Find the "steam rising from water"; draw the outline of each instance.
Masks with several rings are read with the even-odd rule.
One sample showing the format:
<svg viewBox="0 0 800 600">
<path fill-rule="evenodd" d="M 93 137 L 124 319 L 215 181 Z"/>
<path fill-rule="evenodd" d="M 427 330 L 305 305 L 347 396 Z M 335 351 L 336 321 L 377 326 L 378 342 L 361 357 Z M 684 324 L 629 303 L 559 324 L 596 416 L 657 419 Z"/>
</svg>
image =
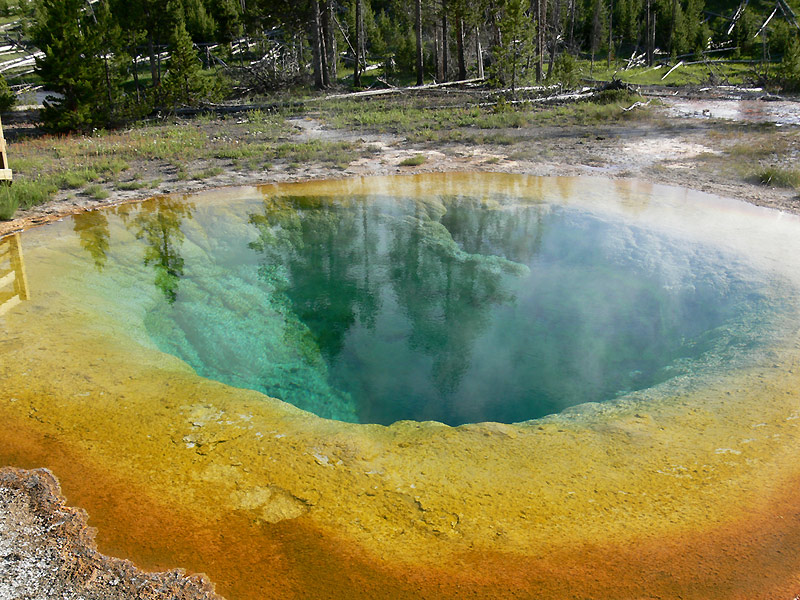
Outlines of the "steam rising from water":
<svg viewBox="0 0 800 600">
<path fill-rule="evenodd" d="M 732 364 L 744 351 L 757 349 L 780 307 L 775 290 L 781 281 L 743 263 L 735 252 L 638 222 L 635 215 L 597 212 L 596 207 L 571 206 L 552 196 L 529 198 L 500 192 L 478 195 L 389 196 L 378 194 L 347 196 L 269 194 L 206 206 L 172 197 L 73 218 L 73 230 L 83 252 L 74 255 L 76 273 L 93 266 L 90 278 L 96 294 L 107 298 L 123 283 L 142 295 L 127 309 L 143 315 L 144 330 L 160 349 L 186 361 L 198 374 L 235 386 L 256 390 L 327 418 L 353 422 L 390 424 L 399 420 L 436 420 L 452 425 L 481 421 L 518 422 L 556 413 L 571 405 L 607 401 L 713 364 Z"/>
<path fill-rule="evenodd" d="M 800 222 L 794 217 L 694 193 L 627 182 L 449 174 L 225 190 L 88 214 L 23 234 L 12 262 L 0 251 L 0 274 L 9 264 L 27 290 L 0 320 L 0 453 L 3 462 L 53 468 L 71 499 L 88 509 L 105 548 L 151 568 L 184 567 L 209 574 L 225 597 L 254 599 L 306 590 L 313 597 L 443 596 L 592 597 L 778 598 L 795 594 L 800 530 L 797 526 L 798 364 Z M 479 419 L 522 380 L 573 402 L 596 399 L 520 425 L 472 424 L 457 428 L 407 421 L 384 427 L 324 420 L 257 393 L 198 377 L 194 369 L 243 386 L 264 383 L 270 373 L 286 375 L 281 394 L 331 417 L 368 420 L 357 389 L 346 388 L 375 366 L 396 368 L 418 361 L 373 384 L 373 391 L 427 381 L 454 422 Z M 469 399 L 459 407 L 451 401 L 458 391 Z M 543 414 L 562 408 L 541 403 Z M 232 358 L 249 360 L 229 370 Z"/>
</svg>

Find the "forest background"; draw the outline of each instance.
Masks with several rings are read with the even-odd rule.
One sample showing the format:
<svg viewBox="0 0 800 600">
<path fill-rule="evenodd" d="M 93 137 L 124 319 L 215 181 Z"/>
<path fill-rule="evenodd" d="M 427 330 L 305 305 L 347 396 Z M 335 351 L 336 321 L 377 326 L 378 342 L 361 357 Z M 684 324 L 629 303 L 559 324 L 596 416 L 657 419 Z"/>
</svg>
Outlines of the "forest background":
<svg viewBox="0 0 800 600">
<path fill-rule="evenodd" d="M 800 0 L 685 0 L 305 0 L 0 0 L 0 103 L 14 184 L 0 189 L 0 230 L 24 226 L 11 219 L 40 220 L 63 212 L 88 210 L 104 202 L 217 185 L 386 172 L 395 162 L 399 168 L 445 169 L 440 163 L 476 155 L 469 168 L 503 169 L 518 160 L 537 173 L 543 162 L 597 166 L 615 161 L 616 136 L 679 134 L 660 112 L 658 97 L 676 93 L 662 86 L 681 86 L 681 94 L 722 84 L 759 86 L 765 99 L 800 91 L 800 29 L 796 16 Z M 732 194 L 731 186 L 754 184 L 800 191 L 800 139 L 794 129 L 710 122 L 680 133 L 717 146 L 694 157 L 688 185 L 699 186 L 699 170 L 708 175 L 708 188 Z M 658 163 L 642 173 L 628 163 L 637 155 L 628 155 L 622 172 L 675 183 L 676 170 Z M 766 193 L 747 188 L 747 199 Z M 683 138 L 675 148 L 696 147 Z"/>
<path fill-rule="evenodd" d="M 796 19 L 797 0 L 557 0 L 135 0 L 0 0 L 0 16 L 21 17 L 16 39 L 40 50 L 32 78 L 53 93 L 45 102 L 41 122 L 50 131 L 88 131 L 120 125 L 160 111 L 280 93 L 301 96 L 319 89 L 406 85 L 476 79 L 516 96 L 518 88 L 534 83 L 571 89 L 597 74 L 650 69 L 659 64 L 745 65 L 737 72 L 758 83 L 787 91 L 800 90 L 800 28 Z M 6 90 L 7 103 L 14 100 Z"/>
</svg>

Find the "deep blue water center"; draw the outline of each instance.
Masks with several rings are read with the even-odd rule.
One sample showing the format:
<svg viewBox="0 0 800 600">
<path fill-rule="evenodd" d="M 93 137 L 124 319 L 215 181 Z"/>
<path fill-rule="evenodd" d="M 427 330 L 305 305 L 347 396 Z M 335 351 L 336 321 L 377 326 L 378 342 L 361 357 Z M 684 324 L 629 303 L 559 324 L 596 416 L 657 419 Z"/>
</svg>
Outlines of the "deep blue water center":
<svg viewBox="0 0 800 600">
<path fill-rule="evenodd" d="M 440 421 L 452 425 L 481 421 L 518 422 L 556 413 L 574 404 L 609 400 L 630 391 L 650 387 L 692 368 L 693 361 L 732 342 L 732 326 L 764 300 L 756 288 L 718 252 L 636 227 L 619 218 L 601 216 L 566 206 L 520 202 L 499 196 L 490 200 L 461 197 L 431 199 L 281 197 L 259 201 L 237 226 L 222 216 L 184 204 L 164 202 L 125 217 L 145 246 L 143 274 L 162 291 L 146 316 L 147 333 L 161 349 L 184 359 L 202 376 L 262 392 L 331 419 L 387 424 L 403 419 Z"/>
</svg>

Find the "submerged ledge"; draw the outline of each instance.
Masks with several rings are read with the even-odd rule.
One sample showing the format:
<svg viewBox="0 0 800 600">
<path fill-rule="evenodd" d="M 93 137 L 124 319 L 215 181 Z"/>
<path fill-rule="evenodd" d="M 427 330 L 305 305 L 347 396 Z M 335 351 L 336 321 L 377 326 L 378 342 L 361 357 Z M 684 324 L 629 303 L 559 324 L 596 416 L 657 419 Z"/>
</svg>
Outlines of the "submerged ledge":
<svg viewBox="0 0 800 600">
<path fill-rule="evenodd" d="M 687 378 L 669 390 L 645 391 L 618 402 L 573 410 L 570 414 L 514 425 L 486 423 L 451 428 L 437 423 L 399 422 L 389 427 L 322 420 L 276 400 L 197 377 L 182 361 L 162 353 L 141 337 L 133 350 L 119 347 L 118 336 L 130 336 L 130 324 L 108 319 L 111 303 L 82 301 L 69 311 L 55 301 L 74 291 L 53 284 L 54 255 L 43 249 L 44 272 L 31 278 L 36 309 L 9 317 L 9 329 L 0 346 L 2 440 L 0 462 L 25 466 L 46 465 L 60 477 L 69 501 L 89 510 L 102 551 L 131 558 L 145 568 L 183 567 L 208 573 L 228 599 L 263 597 L 265 590 L 290 597 L 463 597 L 465 591 L 498 598 L 526 596 L 559 597 L 576 593 L 612 598 L 662 595 L 689 598 L 770 598 L 796 592 L 799 557 L 788 550 L 800 544 L 800 512 L 794 493 L 800 475 L 794 450 L 799 440 L 797 396 L 800 351 L 793 332 L 747 366 L 697 379 Z"/>
</svg>

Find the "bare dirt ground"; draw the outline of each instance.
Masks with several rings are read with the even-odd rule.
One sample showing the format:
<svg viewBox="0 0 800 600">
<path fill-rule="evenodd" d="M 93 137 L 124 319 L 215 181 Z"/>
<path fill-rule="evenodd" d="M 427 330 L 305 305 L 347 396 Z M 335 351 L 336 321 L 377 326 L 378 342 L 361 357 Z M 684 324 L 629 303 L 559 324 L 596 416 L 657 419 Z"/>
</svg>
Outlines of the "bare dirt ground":
<svg viewBox="0 0 800 600">
<path fill-rule="evenodd" d="M 800 126 L 761 127 L 711 119 L 706 115 L 674 116 L 662 107 L 655 119 L 578 127 L 544 126 L 532 131 L 509 130 L 506 134 L 526 136 L 523 143 L 503 146 L 488 144 L 445 144 L 434 147 L 410 143 L 401 135 L 328 129 L 320 119 L 312 116 L 293 119 L 293 140 L 360 141 L 372 150 L 342 169 L 313 163 L 298 166 L 278 164 L 265 173 L 223 166 L 223 173 L 203 181 L 180 180 L 169 165 L 154 163 L 137 166 L 143 179 L 162 179 L 155 193 L 185 193 L 213 187 L 345 177 L 451 171 L 487 171 L 549 176 L 600 176 L 610 178 L 631 178 L 694 189 L 800 214 L 800 198 L 794 190 L 769 187 L 743 176 L 742 154 L 735 149 L 782 142 L 784 164 L 796 164 L 800 158 Z M 103 600 L 141 599 L 145 600 L 217 598 L 210 583 L 200 576 L 188 577 L 180 571 L 146 575 L 127 562 L 98 555 L 83 511 L 66 507 L 54 477 L 48 471 L 22 471 L 6 467 L 0 470 L 0 600 L 60 598 Z M 154 193 L 114 191 L 109 198 L 100 201 L 81 195 L 63 193 L 48 204 L 18 213 L 16 220 L 0 223 L 0 235 L 39 225 L 68 215 L 109 205 L 140 200 Z M 400 166 L 401 160 L 423 153 L 427 161 L 416 167 Z M 186 169 L 197 170 L 209 165 L 189 164 Z"/>
</svg>

